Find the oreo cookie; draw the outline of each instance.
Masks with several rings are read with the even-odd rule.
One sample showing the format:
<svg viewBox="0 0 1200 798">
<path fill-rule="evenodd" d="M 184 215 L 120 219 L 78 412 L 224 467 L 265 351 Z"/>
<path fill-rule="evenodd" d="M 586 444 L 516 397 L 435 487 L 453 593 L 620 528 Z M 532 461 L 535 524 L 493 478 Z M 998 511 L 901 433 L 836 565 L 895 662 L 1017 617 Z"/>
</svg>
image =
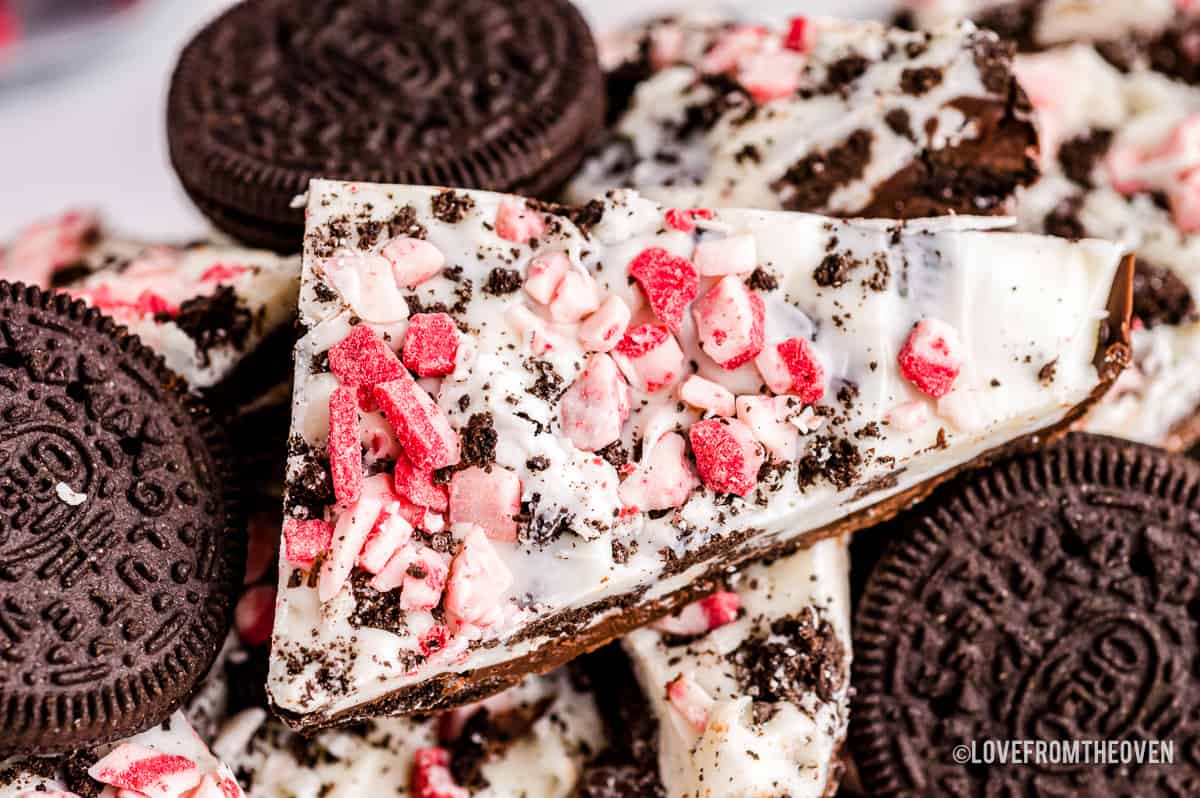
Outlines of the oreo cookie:
<svg viewBox="0 0 1200 798">
<path fill-rule="evenodd" d="M 286 0 L 246 0 L 212 22 L 184 48 L 170 85 L 167 126 L 171 160 L 187 192 L 216 226 L 247 242 L 286 251 L 300 250 L 304 211 L 291 205 L 313 177 L 488 189 L 548 198 L 575 171 L 604 118 L 604 84 L 595 44 L 582 15 L 566 0 L 392 0 L 318 0 L 301 4 Z"/>
<path fill-rule="evenodd" d="M 856 688 L 850 738 L 866 793 L 873 795 L 1070 795 L 1107 796 L 1196 795 L 1200 789 L 1200 672 L 1200 464 L 1150 447 L 1077 433 L 1053 448 L 1012 460 L 952 483 L 912 513 L 867 582 L 856 616 L 854 677 Z M 981 764 L 980 744 L 990 740 L 1039 740 L 1048 744 L 1099 741 L 1170 741 L 1174 763 L 1110 764 Z"/>
<path fill-rule="evenodd" d="M 0 754 L 50 754 L 91 746 L 128 736 L 163 721 L 185 699 L 212 664 L 229 629 L 245 556 L 244 527 L 233 495 L 229 451 L 209 412 L 187 393 L 185 384 L 136 338 L 84 302 L 0 280 L 0 730 Z"/>
</svg>

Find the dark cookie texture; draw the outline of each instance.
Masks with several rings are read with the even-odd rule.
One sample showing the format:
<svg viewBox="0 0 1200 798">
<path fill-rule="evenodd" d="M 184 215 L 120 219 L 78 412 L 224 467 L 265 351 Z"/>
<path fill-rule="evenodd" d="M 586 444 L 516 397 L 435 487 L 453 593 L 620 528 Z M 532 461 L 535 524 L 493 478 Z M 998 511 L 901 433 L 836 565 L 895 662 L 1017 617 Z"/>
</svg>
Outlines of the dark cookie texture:
<svg viewBox="0 0 1200 798">
<path fill-rule="evenodd" d="M 171 160 L 186 190 L 216 225 L 247 242 L 285 251 L 299 251 L 303 233 L 303 211 L 290 205 L 313 177 L 498 190 L 547 197 L 575 171 L 591 138 L 602 128 L 604 109 L 603 79 L 590 29 L 567 0 L 519 0 L 503 3 L 481 0 L 335 1 L 248 0 L 235 6 L 200 32 L 184 50 L 173 77 L 168 102 L 168 135 Z"/>
<path fill-rule="evenodd" d="M 1052 449 L 1015 459 L 948 485 L 902 522 L 903 534 L 887 549 L 867 583 L 856 613 L 854 677 L 856 690 L 850 736 L 866 794 L 885 796 L 1151 796 L 1200 795 L 1200 672 L 1196 667 L 1200 597 L 1200 464 L 1149 447 L 1078 433 Z M 1172 741 L 1174 764 L 979 766 L 955 764 L 954 747 L 988 739 Z"/>
<path fill-rule="evenodd" d="M 103 314 L 67 297 L 0 281 L 0 727 L 0 755 L 57 753 L 122 738 L 162 721 L 184 700 L 211 665 L 228 631 L 245 558 L 244 528 L 232 496 L 228 449 L 208 412 L 188 395 L 183 381 L 164 367 L 160 359 Z"/>
</svg>

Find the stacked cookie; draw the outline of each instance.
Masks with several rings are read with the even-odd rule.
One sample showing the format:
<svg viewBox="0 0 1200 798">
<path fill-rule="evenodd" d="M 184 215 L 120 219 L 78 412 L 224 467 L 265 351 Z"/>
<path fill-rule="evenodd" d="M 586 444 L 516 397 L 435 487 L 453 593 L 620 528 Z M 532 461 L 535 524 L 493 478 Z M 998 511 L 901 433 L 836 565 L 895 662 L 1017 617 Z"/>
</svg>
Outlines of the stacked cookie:
<svg viewBox="0 0 1200 798">
<path fill-rule="evenodd" d="M 379 790 L 418 797 L 825 796 L 856 783 L 867 794 L 1190 794 L 1194 767 L 979 769 L 949 759 L 952 747 L 982 738 L 1168 740 L 1192 750 L 1196 586 L 1189 560 L 1200 469 L 1155 449 L 1082 434 L 1051 444 L 1075 424 L 1159 443 L 1184 443 L 1189 397 L 1190 91 L 1186 63 L 1162 61 L 1191 19 L 1156 6 L 1154 20 L 1045 2 L 986 3 L 975 26 L 924 2 L 899 27 L 798 17 L 779 30 L 729 19 L 663 18 L 597 45 L 576 9 L 561 0 L 293 4 L 247 0 L 212 22 L 185 49 L 171 82 L 168 123 L 172 163 L 193 200 L 233 242 L 170 247 L 116 239 L 88 212 L 35 224 L 0 257 L 0 362 L 0 757 L 0 796 L 356 796 Z M 1136 44 L 1114 45 L 1115 20 L 1137 29 Z M 1162 265 L 1134 273 L 1131 249 Z"/>
</svg>

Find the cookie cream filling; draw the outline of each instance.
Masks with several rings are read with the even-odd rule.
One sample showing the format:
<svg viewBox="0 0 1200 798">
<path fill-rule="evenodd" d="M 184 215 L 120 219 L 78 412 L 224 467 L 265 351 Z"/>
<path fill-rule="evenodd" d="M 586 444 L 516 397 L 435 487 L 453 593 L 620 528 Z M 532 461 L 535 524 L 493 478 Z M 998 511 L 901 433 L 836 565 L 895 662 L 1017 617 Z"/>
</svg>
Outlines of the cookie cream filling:
<svg viewBox="0 0 1200 798">
<path fill-rule="evenodd" d="M 294 316 L 299 273 L 299 259 L 224 244 L 179 246 L 146 244 L 107 235 L 94 213 L 72 211 L 28 226 L 0 257 L 0 277 L 63 290 L 97 307 L 134 332 L 195 390 L 209 389 L 221 382 L 271 334 L 285 329 Z"/>
<path fill-rule="evenodd" d="M 583 202 L 613 187 L 631 187 L 656 200 L 679 206 L 717 206 L 799 210 L 846 216 L 918 217 L 953 211 L 966 214 L 1003 212 L 1015 187 L 1034 179 L 1036 140 L 1011 73 L 1011 54 L 995 35 L 965 22 L 924 34 L 893 29 L 874 23 L 796 17 L 788 29 L 772 30 L 759 26 L 684 17 L 653 23 L 624 54 L 637 65 L 614 68 L 610 82 L 629 71 L 641 72 L 630 107 L 615 125 L 613 140 L 587 162 L 567 191 L 571 201 Z"/>
<path fill-rule="evenodd" d="M 1194 299 L 1200 290 L 1200 214 L 1196 211 L 1200 188 L 1194 176 L 1200 164 L 1200 151 L 1192 131 L 1200 131 L 1200 90 L 1152 71 L 1120 72 L 1089 46 L 1082 44 L 1019 57 L 1016 69 L 1037 110 L 1039 127 L 1046 147 L 1045 176 L 1021 194 L 1018 207 L 1019 227 L 1030 231 L 1111 239 L 1138 255 L 1138 277 L 1135 283 L 1134 367 L 1125 373 L 1111 395 L 1089 417 L 1086 429 L 1153 444 L 1184 447 L 1196 438 L 1190 424 L 1200 407 L 1200 370 L 1196 369 L 1200 327 Z"/>
<path fill-rule="evenodd" d="M 314 181 L 309 194 L 286 507 L 269 692 L 286 719 L 300 726 L 322 725 L 373 712 L 412 712 L 456 705 L 481 682 L 493 688 L 571 656 L 571 646 L 608 640 L 662 612 L 707 574 L 783 545 L 873 522 L 889 511 L 882 503 L 1016 439 L 1062 423 L 1115 375 L 1096 368 L 1112 327 L 1106 309 L 1122 251 L 1114 244 L 992 232 L 1003 220 L 844 221 L 773 211 L 669 209 L 625 191 L 571 211 L 489 193 Z M 365 221 L 388 225 L 393 239 L 363 241 L 355 230 Z"/>
<path fill-rule="evenodd" d="M 230 719 L 213 746 L 244 779 L 249 798 L 356 798 L 365 794 L 497 798 L 567 798 L 572 795 L 584 761 L 605 748 L 604 732 L 592 695 L 575 689 L 564 671 L 533 678 L 474 707 L 466 707 L 435 720 L 419 721 L 403 718 L 374 719 L 353 728 L 328 730 L 306 741 L 260 709 L 249 709 Z M 417 787 L 416 780 L 430 783 L 442 778 L 445 792 L 423 793 Z"/>
<path fill-rule="evenodd" d="M 651 626 L 631 633 L 623 642 L 659 723 L 659 771 L 668 798 L 739 798 L 743 796 L 820 798 L 836 789 L 835 760 L 847 729 L 850 668 L 849 565 L 845 541 L 835 539 L 820 542 L 810 549 L 773 562 L 747 566 L 731 576 L 725 590 Z M 700 614 L 699 627 L 690 616 Z"/>
</svg>

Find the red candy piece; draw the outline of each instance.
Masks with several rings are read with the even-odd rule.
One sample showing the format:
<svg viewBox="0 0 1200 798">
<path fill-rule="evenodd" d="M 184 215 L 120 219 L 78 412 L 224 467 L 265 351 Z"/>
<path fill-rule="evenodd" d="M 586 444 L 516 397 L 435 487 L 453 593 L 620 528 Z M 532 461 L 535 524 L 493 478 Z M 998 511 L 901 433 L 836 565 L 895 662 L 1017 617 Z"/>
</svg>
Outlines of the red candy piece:
<svg viewBox="0 0 1200 798">
<path fill-rule="evenodd" d="M 249 267 L 242 265 L 234 265 L 219 263 L 211 266 L 203 272 L 199 278 L 201 282 L 222 282 L 233 279 L 248 271 Z"/>
<path fill-rule="evenodd" d="M 825 374 L 823 365 L 808 339 L 795 337 L 764 349 L 756 360 L 756 365 L 767 386 L 774 393 L 795 395 L 805 404 L 815 404 L 823 397 L 825 389 Z"/>
<path fill-rule="evenodd" d="M 685 359 L 682 350 L 673 335 L 663 325 L 645 324 L 630 329 L 614 350 L 615 360 L 632 384 L 639 389 L 652 393 L 674 383 L 681 377 Z"/>
<path fill-rule="evenodd" d="M 802 53 L 807 51 L 809 46 L 807 38 L 809 27 L 808 20 L 804 17 L 795 17 L 790 20 L 789 30 L 784 40 L 784 49 Z"/>
<path fill-rule="evenodd" d="M 417 470 L 403 453 L 399 454 L 394 471 L 395 487 L 398 494 L 418 506 L 428 508 L 438 512 L 445 512 L 448 506 L 448 496 L 446 487 L 435 485 L 432 480 L 432 472 Z"/>
<path fill-rule="evenodd" d="M 963 345 L 956 329 L 943 321 L 926 318 L 915 325 L 898 355 L 898 361 L 902 375 L 923 393 L 934 398 L 939 398 L 949 393 L 963 365 Z"/>
<path fill-rule="evenodd" d="M 729 591 L 720 591 L 686 606 L 675 614 L 662 618 L 654 624 L 654 628 L 669 634 L 691 636 L 704 634 L 712 630 L 736 621 L 740 606 L 740 598 L 736 593 Z"/>
<path fill-rule="evenodd" d="M 576 447 L 584 451 L 596 451 L 620 438 L 622 425 L 629 415 L 630 407 L 629 388 L 611 357 L 598 352 L 592 356 L 585 370 L 563 395 L 560 401 L 560 410 L 563 432 Z"/>
<path fill-rule="evenodd" d="M 256 647 L 264 644 L 269 641 L 272 633 L 275 612 L 276 590 L 272 585 L 260 585 L 247 590 L 238 601 L 235 611 L 235 627 L 241 641 L 247 646 Z"/>
<path fill-rule="evenodd" d="M 406 372 L 404 377 L 377 385 L 373 389 L 373 396 L 393 429 L 402 448 L 414 467 L 422 471 L 431 471 L 459 462 L 460 448 L 458 437 L 444 414 L 429 395 Z"/>
<path fill-rule="evenodd" d="M 699 291 L 699 276 L 692 263 L 687 259 L 674 255 L 662 248 L 652 247 L 643 251 L 629 263 L 628 274 L 639 282 L 656 317 L 665 323 L 674 333 L 680 329 L 687 307 L 697 296 Z"/>
<path fill-rule="evenodd" d="M 451 479 L 449 495 L 449 524 L 472 523 L 482 527 L 488 538 L 511 542 L 516 540 L 517 534 L 516 516 L 520 513 L 521 481 L 515 472 L 493 464 L 489 470 L 473 467 L 456 472 Z"/>
<path fill-rule="evenodd" d="M 134 743 L 122 743 L 88 769 L 88 776 L 101 783 L 125 790 L 134 790 L 148 795 L 165 796 L 189 788 L 199 781 L 198 769 L 195 763 L 187 757 L 162 753 L 154 749 Z"/>
<path fill-rule="evenodd" d="M 451 754 L 444 748 L 426 748 L 417 750 L 415 757 L 412 776 L 412 790 L 413 798 L 469 798 L 468 792 L 455 783 L 449 768 Z"/>
<path fill-rule="evenodd" d="M 358 423 L 358 393 L 355 387 L 338 387 L 331 393 L 329 404 L 329 426 L 328 449 L 335 498 L 341 506 L 348 506 L 357 500 L 361 492 L 363 476 L 362 455 Z"/>
<path fill-rule="evenodd" d="M 134 305 L 136 311 L 143 315 L 153 315 L 164 314 L 172 317 L 178 314 L 179 307 L 160 295 L 147 289 L 140 293 Z"/>
<path fill-rule="evenodd" d="M 431 628 L 419 638 L 418 643 L 419 650 L 423 656 L 427 658 L 444 649 L 448 643 L 452 636 L 449 629 L 443 625 L 438 625 Z"/>
<path fill-rule="evenodd" d="M 401 362 L 387 345 L 368 325 L 359 324 L 341 341 L 329 349 L 328 356 L 330 369 L 343 386 L 370 386 L 408 376 Z"/>
<path fill-rule="evenodd" d="M 697 226 L 695 219 L 711 220 L 714 216 L 712 209 L 697 208 L 699 209 L 668 209 L 665 213 L 665 222 L 668 227 L 684 232 L 694 232 Z"/>
<path fill-rule="evenodd" d="M 311 567 L 317 557 L 327 552 L 330 548 L 334 531 L 333 526 L 323 520 L 302 520 L 290 518 L 283 523 L 284 555 L 288 562 L 303 567 Z"/>
<path fill-rule="evenodd" d="M 450 316 L 444 313 L 422 313 L 411 316 L 403 345 L 403 364 L 422 377 L 447 375 L 454 371 L 458 345 L 458 330 Z"/>
<path fill-rule="evenodd" d="M 753 438 L 751 430 L 743 423 L 735 419 L 710 419 L 693 424 L 689 433 L 701 480 L 714 492 L 745 496 L 751 492 L 757 483 L 757 476 L 764 459 L 763 447 Z"/>
<path fill-rule="evenodd" d="M 724 369 L 735 369 L 755 358 L 763 348 L 765 323 L 765 310 L 762 298 L 748 289 L 741 279 L 733 275 L 722 278 L 695 306 L 693 311 L 702 350 Z"/>
<path fill-rule="evenodd" d="M 670 703 L 698 733 L 702 733 L 707 726 L 711 709 L 715 701 L 689 674 L 680 674 L 667 685 L 667 695 Z"/>
</svg>

